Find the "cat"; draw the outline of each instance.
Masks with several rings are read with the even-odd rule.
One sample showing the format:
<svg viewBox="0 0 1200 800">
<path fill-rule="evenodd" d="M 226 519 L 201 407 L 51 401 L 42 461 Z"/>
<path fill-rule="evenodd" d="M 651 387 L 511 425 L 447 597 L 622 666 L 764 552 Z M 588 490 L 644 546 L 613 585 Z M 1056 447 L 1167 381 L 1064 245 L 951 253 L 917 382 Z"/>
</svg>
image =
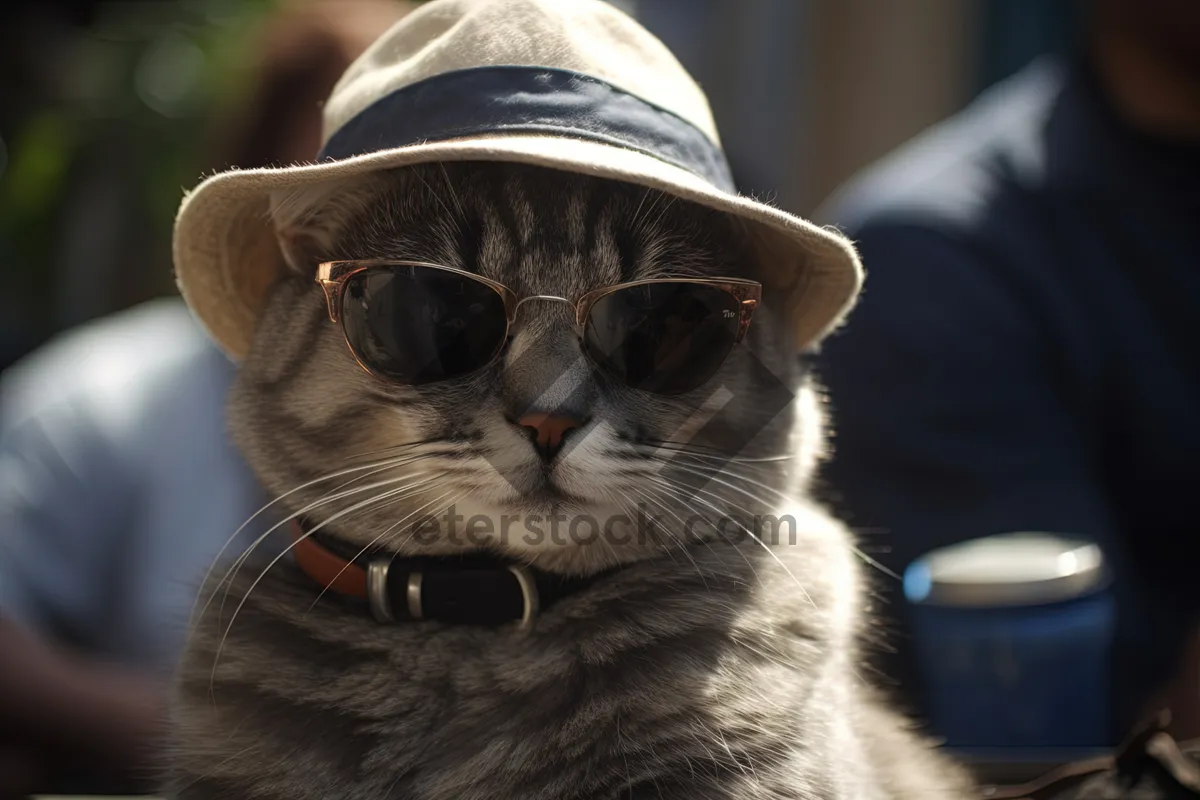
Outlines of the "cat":
<svg viewBox="0 0 1200 800">
<path fill-rule="evenodd" d="M 804 496 L 823 451 L 820 402 L 795 348 L 788 313 L 767 290 L 745 338 L 703 388 L 674 398 L 606 382 L 581 358 L 569 308 L 554 302 L 525 302 L 499 361 L 467 377 L 416 387 L 381 382 L 356 364 L 314 278 L 317 263 L 333 259 L 415 259 L 478 273 L 527 295 L 578 296 L 619 282 L 665 276 L 757 277 L 739 222 L 645 188 L 529 165 L 465 162 L 414 166 L 273 196 L 271 214 L 289 269 L 272 290 L 229 402 L 233 435 L 266 488 L 348 547 L 439 554 L 483 548 L 550 572 L 601 577 L 540 614 L 530 630 L 421 622 L 379 623 L 318 586 L 285 557 L 270 565 L 224 564 L 213 572 L 179 672 L 170 792 L 182 800 L 229 798 L 410 798 L 414 800 L 547 800 L 967 797 L 969 783 L 963 774 L 876 697 L 859 673 L 865 624 L 861 568 L 847 530 Z M 554 512 L 542 491 L 549 485 L 562 492 L 561 521 L 621 519 L 630 523 L 625 536 L 533 536 L 526 527 L 466 536 L 461 520 Z M 549 470 L 515 418 L 547 401 L 568 408 L 587 424 L 571 432 Z M 433 536 L 414 536 L 405 521 L 453 507 Z M 748 522 L 759 517 L 780 521 L 773 530 Z"/>
</svg>

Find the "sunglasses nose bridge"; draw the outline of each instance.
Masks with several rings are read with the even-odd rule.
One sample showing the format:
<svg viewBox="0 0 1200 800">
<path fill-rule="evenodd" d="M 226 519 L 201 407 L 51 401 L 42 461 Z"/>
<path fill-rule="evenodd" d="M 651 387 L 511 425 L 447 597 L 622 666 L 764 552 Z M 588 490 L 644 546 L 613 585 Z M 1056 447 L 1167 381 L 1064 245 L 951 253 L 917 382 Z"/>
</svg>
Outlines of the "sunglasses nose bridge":
<svg viewBox="0 0 1200 800">
<path fill-rule="evenodd" d="M 564 297 L 551 295 L 530 295 L 519 299 L 513 307 L 512 312 L 511 321 L 515 322 L 519 309 L 526 303 L 530 301 L 537 300 L 564 304 L 570 309 L 572 322 L 574 323 L 576 315 L 576 304 L 569 299 Z"/>
<path fill-rule="evenodd" d="M 559 296 L 547 295 L 529 295 L 518 300 L 514 307 L 514 312 L 527 302 L 535 300 L 539 300 L 563 303 L 573 307 L 574 303 L 567 298 Z"/>
</svg>

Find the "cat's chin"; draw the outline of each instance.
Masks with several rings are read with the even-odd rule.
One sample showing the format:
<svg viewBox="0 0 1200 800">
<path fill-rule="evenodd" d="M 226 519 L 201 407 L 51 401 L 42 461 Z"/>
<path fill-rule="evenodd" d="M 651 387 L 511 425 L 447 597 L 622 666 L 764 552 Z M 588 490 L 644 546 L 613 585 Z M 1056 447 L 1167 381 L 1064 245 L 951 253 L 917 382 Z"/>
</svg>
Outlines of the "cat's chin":
<svg viewBox="0 0 1200 800">
<path fill-rule="evenodd" d="M 596 504 L 588 499 L 574 494 L 554 485 L 546 484 L 535 489 L 516 495 L 506 504 L 511 512 L 548 514 L 559 512 L 574 514 L 590 512 Z"/>
<path fill-rule="evenodd" d="M 458 502 L 454 516 L 446 519 L 453 524 L 441 531 L 457 548 L 466 545 L 503 554 L 536 567 L 556 572 L 584 574 L 643 559 L 659 550 L 643 530 L 646 520 L 640 519 L 638 510 L 627 511 L 613 504 L 591 501 L 556 490 L 539 489 L 531 492 L 515 494 L 501 502 L 468 499 Z"/>
</svg>

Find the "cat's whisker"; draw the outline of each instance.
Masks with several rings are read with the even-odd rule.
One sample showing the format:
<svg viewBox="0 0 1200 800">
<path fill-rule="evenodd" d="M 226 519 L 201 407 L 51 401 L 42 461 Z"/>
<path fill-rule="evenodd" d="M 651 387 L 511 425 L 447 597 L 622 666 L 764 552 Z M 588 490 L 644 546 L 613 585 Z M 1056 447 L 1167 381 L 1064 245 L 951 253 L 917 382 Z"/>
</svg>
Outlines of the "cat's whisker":
<svg viewBox="0 0 1200 800">
<path fill-rule="evenodd" d="M 297 518 L 319 507 L 357 494 L 397 483 L 413 476 L 402 475 L 390 479 L 346 490 L 324 495 L 303 508 L 279 521 L 256 539 L 229 567 L 218 583 L 208 593 L 208 598 L 199 613 L 201 618 L 207 612 L 219 589 L 226 584 L 231 585 L 241 568 L 257 549 L 263 543 L 280 528 L 292 522 Z M 376 471 L 381 472 L 400 466 L 404 466 L 418 459 L 407 460 L 401 459 Z M 224 605 L 228 592 L 228 585 L 223 595 L 219 613 L 223 615 Z"/>
<path fill-rule="evenodd" d="M 689 502 L 696 498 L 688 496 L 668 481 L 658 476 L 653 476 L 652 482 L 663 490 L 669 492 L 682 502 Z M 746 555 L 739 549 L 735 548 L 735 550 L 745 562 L 757 580 L 759 575 L 754 565 Z M 722 516 L 725 512 L 704 500 L 699 500 Z"/>
<path fill-rule="evenodd" d="M 679 514 L 660 498 L 656 497 L 650 493 L 641 489 L 634 489 L 635 494 L 655 507 L 659 508 L 666 512 L 679 522 L 681 531 L 686 532 L 687 524 Z M 682 537 L 677 535 L 668 528 L 666 532 L 671 539 L 678 544 L 679 548 L 692 564 L 706 589 L 709 589 L 708 583 L 699 565 L 689 551 L 688 543 Z"/>
<path fill-rule="evenodd" d="M 414 510 L 393 524 L 386 530 L 385 535 L 393 532 L 407 521 L 431 506 L 438 504 L 455 493 L 455 490 L 448 490 Z M 395 544 L 392 560 L 398 557 L 401 551 L 416 534 L 415 528 L 402 543 Z M 455 503 L 466 495 L 458 494 L 447 504 L 447 508 Z"/>
<path fill-rule="evenodd" d="M 307 506 L 278 520 L 277 524 L 260 536 L 242 553 L 233 562 L 222 578 L 213 589 L 213 593 L 227 581 L 233 578 L 243 562 L 277 529 L 320 505 L 336 501 L 348 496 L 385 485 L 408 476 L 398 476 L 390 480 L 350 489 L 346 488 L 371 476 L 386 472 L 421 460 L 422 456 L 406 456 L 373 463 L 374 468 L 351 479 L 326 492 Z M 300 489 L 311 486 L 312 481 L 281 496 L 280 500 Z"/>
<path fill-rule="evenodd" d="M 726 455 L 718 451 L 710 452 L 696 451 L 688 449 L 657 448 L 656 452 L 666 452 L 671 454 L 665 458 L 659 455 L 659 460 L 672 461 L 678 459 L 703 461 L 724 464 L 750 465 L 755 469 L 760 464 L 775 464 L 795 460 L 797 456 L 775 456 L 756 458 L 746 458 Z"/>
<path fill-rule="evenodd" d="M 310 528 L 303 531 L 302 535 L 295 539 L 269 562 L 254 580 L 241 599 L 224 631 L 215 653 L 210 681 L 210 692 L 214 691 L 216 670 L 226 641 L 238 616 L 251 595 L 267 574 L 301 542 L 307 539 L 329 524 L 363 508 L 388 499 L 395 495 L 406 491 L 407 487 L 401 487 L 367 499 L 336 513 Z"/>
<path fill-rule="evenodd" d="M 639 516 L 636 510 L 632 510 L 621 501 L 618 501 L 618 506 L 623 510 L 621 511 L 632 520 L 636 520 Z M 630 493 L 636 497 L 641 496 L 640 489 L 632 486 L 625 487 Z M 676 559 L 674 553 L 671 548 L 667 548 L 664 552 L 676 563 Z"/>
<path fill-rule="evenodd" d="M 655 503 L 678 521 L 682 532 L 688 535 L 688 523 L 675 509 L 674 498 L 655 491 L 667 482 L 657 476 L 653 477 L 641 492 L 647 499 Z M 706 540 L 699 538 L 689 541 L 676 537 L 682 547 L 689 547 L 696 544 L 703 544 L 711 550 L 711 544 Z"/>
<path fill-rule="evenodd" d="M 778 508 L 781 504 L 785 507 L 795 502 L 791 496 L 772 487 L 749 480 L 755 488 L 766 490 L 777 497 L 778 501 L 756 493 L 723 479 L 727 477 L 734 477 L 727 472 L 720 470 L 704 470 L 686 464 L 672 463 L 674 467 L 686 474 L 705 479 L 705 484 L 698 486 L 686 485 L 679 481 L 675 485 L 682 489 L 690 488 L 698 492 L 704 491 L 708 483 L 717 483 L 747 498 L 763 509 L 771 509 Z M 744 511 L 749 511 L 743 507 L 738 506 Z M 659 477 L 666 477 L 660 472 Z"/>
<path fill-rule="evenodd" d="M 386 528 L 369 542 L 335 574 L 334 578 L 329 585 L 323 586 L 305 614 L 311 612 L 328 590 L 329 586 L 339 578 L 353 564 L 373 547 L 390 534 L 399 526 L 416 514 L 452 493 L 447 492 L 430 502 L 425 504 Z M 438 481 L 441 476 L 435 476 L 409 487 L 412 491 L 408 494 L 391 498 L 387 502 L 380 505 L 377 510 L 385 508 L 397 502 L 402 501 L 420 493 L 423 488 Z M 413 530 L 409 538 L 416 534 Z"/>
<path fill-rule="evenodd" d="M 767 543 L 762 540 L 757 534 L 744 525 L 738 524 L 741 531 L 755 541 L 784 571 L 802 593 L 808 602 L 816 608 L 815 603 L 807 590 L 792 571 L 778 556 Z M 711 497 L 716 500 L 727 503 L 753 517 L 749 510 L 727 498 L 704 488 L 696 489 L 688 487 L 699 494 L 692 495 L 690 499 L 703 503 L 718 513 L 723 514 L 723 510 L 704 499 L 700 495 Z"/>
<path fill-rule="evenodd" d="M 764 508 L 786 507 L 796 502 L 793 496 L 763 482 L 734 470 L 726 470 L 720 467 L 705 468 L 704 465 L 681 463 L 673 460 L 668 465 L 690 475 L 720 484 L 748 498 Z M 776 501 L 737 485 L 730 483 L 722 478 L 742 481 L 754 488 L 762 490 L 774 496 Z M 682 483 L 678 483 L 679 488 L 695 488 L 697 492 L 704 487 L 687 487 Z M 656 474 L 663 477 L 664 470 L 660 470 Z"/>
<path fill-rule="evenodd" d="M 795 497 L 771 485 L 737 470 L 724 469 L 718 466 L 709 468 L 702 464 L 691 464 L 672 461 L 668 466 L 676 468 L 697 476 L 706 476 L 713 480 L 720 482 L 719 477 L 741 481 L 755 489 L 761 490 L 773 496 L 775 500 L 760 496 L 733 486 L 726 484 L 759 502 L 772 507 L 782 504 L 789 505 L 795 502 Z"/>
<path fill-rule="evenodd" d="M 672 443 L 649 443 L 639 443 L 635 449 L 645 450 L 651 455 L 660 451 L 666 451 L 681 457 L 690 457 L 726 463 L 745 464 L 775 463 L 797 460 L 798 454 L 782 454 L 758 457 L 749 457 L 731 456 L 716 448 L 708 449 L 699 449 L 695 446 Z"/>
<path fill-rule="evenodd" d="M 599 494 L 602 500 L 616 506 L 620 511 L 624 515 L 631 520 L 631 525 L 636 516 L 630 514 L 629 510 L 624 503 L 624 498 L 618 497 L 602 485 L 599 488 Z M 610 564 L 616 564 L 620 563 L 620 559 L 607 536 L 602 533 L 597 537 L 597 541 L 603 544 L 610 558 Z"/>
<path fill-rule="evenodd" d="M 634 449 L 640 453 L 647 450 L 650 456 L 659 451 L 665 451 L 685 457 L 705 458 L 726 463 L 752 464 L 761 463 L 776 463 L 794 460 L 798 458 L 798 454 L 781 454 L 757 457 L 743 457 L 732 455 L 716 447 L 711 448 L 695 444 L 665 440 L 660 442 L 653 440 L 642 440 L 634 444 Z"/>
<path fill-rule="evenodd" d="M 755 487 L 771 492 L 786 503 L 795 502 L 793 497 L 757 480 L 733 470 L 715 470 L 707 472 L 695 469 L 691 469 L 686 465 L 673 461 L 670 464 L 700 477 L 707 477 L 720 483 L 760 503 L 765 503 L 768 507 L 772 504 L 766 499 L 727 482 L 719 480 L 716 476 L 721 475 L 736 480 L 741 480 Z M 903 580 L 901 576 L 864 552 L 852 542 L 848 544 L 856 556 L 869 566 L 873 567 L 894 580 Z"/>
<path fill-rule="evenodd" d="M 342 460 L 349 460 L 355 458 L 377 455 L 383 453 L 393 453 L 398 451 L 439 442 L 444 441 L 444 437 L 430 437 L 425 439 L 405 442 L 374 450 L 356 453 L 345 456 Z"/>
<path fill-rule="evenodd" d="M 620 558 L 611 542 L 608 541 L 607 537 L 601 536 L 599 540 L 603 543 L 610 560 L 611 565 L 620 563 Z M 619 500 L 614 502 L 622 512 L 628 516 L 628 510 Z M 611 496 L 609 501 L 612 501 Z M 634 518 L 630 517 L 631 521 Z"/>
<path fill-rule="evenodd" d="M 317 501 L 324 501 L 377 474 L 401 467 L 424 460 L 424 456 L 408 456 L 398 458 L 383 467 L 356 476 L 333 487 L 317 498 Z"/>
<path fill-rule="evenodd" d="M 357 494 L 397 483 L 408 479 L 411 475 L 405 475 L 352 490 L 341 492 L 336 495 L 325 495 L 295 514 L 285 519 L 261 536 L 230 566 L 218 587 L 225 586 L 218 612 L 218 618 L 223 620 L 225 604 L 239 572 L 257 550 L 278 528 L 291 523 L 298 517 L 320 507 Z"/>
<path fill-rule="evenodd" d="M 227 549 L 253 521 L 269 509 L 293 494 L 323 482 L 356 472 L 375 469 L 375 472 L 367 472 L 367 476 L 385 471 L 395 465 L 392 459 L 351 467 L 333 472 L 308 481 L 280 495 L 267 503 L 255 512 L 231 535 L 220 549 L 206 571 L 199 585 L 205 587 Z M 196 609 L 200 602 L 200 594 L 193 603 L 190 624 L 194 625 L 207 610 L 208 601 L 201 610 L 198 617 Z M 228 577 L 228 573 L 214 589 L 219 588 Z M 248 548 L 253 549 L 261 542 L 261 538 Z M 209 594 L 209 603 L 213 595 Z"/>
</svg>

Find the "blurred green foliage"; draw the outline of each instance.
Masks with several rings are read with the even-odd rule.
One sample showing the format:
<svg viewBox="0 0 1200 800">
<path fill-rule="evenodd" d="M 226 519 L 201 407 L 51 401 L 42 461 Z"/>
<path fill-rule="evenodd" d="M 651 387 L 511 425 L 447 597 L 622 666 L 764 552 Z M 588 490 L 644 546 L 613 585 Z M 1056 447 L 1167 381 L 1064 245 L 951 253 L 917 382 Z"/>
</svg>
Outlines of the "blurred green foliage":
<svg viewBox="0 0 1200 800">
<path fill-rule="evenodd" d="M 24 111 L 13 129 L 6 131 L 7 168 L 0 157 L 0 274 L 7 288 L 3 314 L 20 314 L 30 325 L 54 327 L 56 284 L 63 279 L 61 267 L 73 231 L 87 223 L 86 215 L 102 211 L 77 199 L 88 182 L 103 184 L 124 201 L 111 239 L 128 251 L 129 269 L 145 271 L 129 277 L 129 285 L 111 301 L 117 306 L 170 290 L 169 233 L 184 188 L 194 185 L 201 170 L 212 169 L 210 147 L 214 121 L 236 102 L 248 82 L 241 79 L 253 65 L 252 36 L 277 0 L 143 0 L 101 4 L 99 16 L 90 28 L 72 31 L 65 45 L 39 56 L 34 47 L 32 71 L 48 77 L 39 96 L 22 98 Z"/>
</svg>

